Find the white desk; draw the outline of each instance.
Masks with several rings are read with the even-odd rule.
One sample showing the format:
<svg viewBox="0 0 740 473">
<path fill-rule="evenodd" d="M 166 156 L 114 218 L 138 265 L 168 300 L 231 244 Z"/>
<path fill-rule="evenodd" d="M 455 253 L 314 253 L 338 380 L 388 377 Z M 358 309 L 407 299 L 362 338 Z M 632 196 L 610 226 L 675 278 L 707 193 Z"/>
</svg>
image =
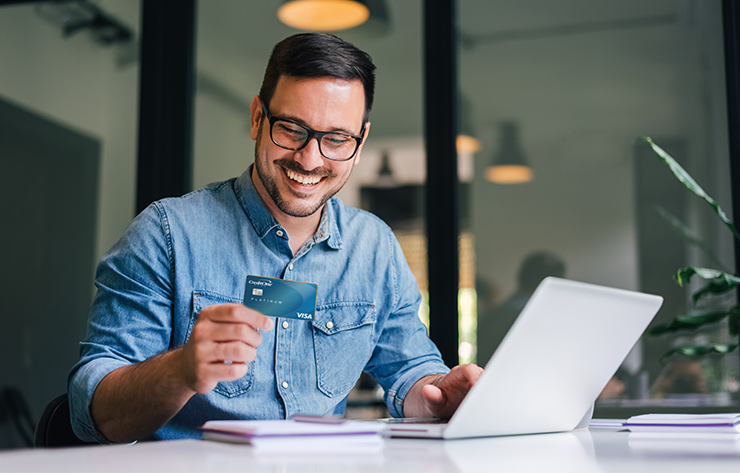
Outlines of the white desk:
<svg viewBox="0 0 740 473">
<path fill-rule="evenodd" d="M 143 443 L 131 446 L 98 446 L 51 450 L 25 450 L 0 453 L 0 473 L 26 472 L 152 472 L 161 473 L 216 472 L 220 473 L 285 472 L 376 472 L 381 471 L 407 473 L 450 472 L 471 473 L 490 472 L 630 472 L 711 473 L 740 472 L 740 445 L 711 442 L 666 442 L 637 441 L 627 433 L 596 430 L 570 433 L 450 441 L 388 439 L 380 451 L 372 454 L 351 454 L 333 449 L 330 441 L 324 450 L 311 454 L 265 453 L 248 446 L 193 440 Z"/>
</svg>

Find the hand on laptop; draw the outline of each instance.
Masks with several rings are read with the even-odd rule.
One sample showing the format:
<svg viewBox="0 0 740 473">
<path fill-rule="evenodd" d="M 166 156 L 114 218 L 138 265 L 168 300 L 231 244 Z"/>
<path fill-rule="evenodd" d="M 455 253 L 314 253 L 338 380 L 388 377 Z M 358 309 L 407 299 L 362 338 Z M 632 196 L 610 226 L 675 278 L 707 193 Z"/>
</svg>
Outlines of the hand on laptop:
<svg viewBox="0 0 740 473">
<path fill-rule="evenodd" d="M 464 398 L 483 372 L 483 368 L 473 364 L 454 366 L 447 375 L 425 377 L 418 381 L 411 389 L 404 407 L 404 416 L 409 417 L 433 417 L 448 419 L 453 415 Z"/>
</svg>

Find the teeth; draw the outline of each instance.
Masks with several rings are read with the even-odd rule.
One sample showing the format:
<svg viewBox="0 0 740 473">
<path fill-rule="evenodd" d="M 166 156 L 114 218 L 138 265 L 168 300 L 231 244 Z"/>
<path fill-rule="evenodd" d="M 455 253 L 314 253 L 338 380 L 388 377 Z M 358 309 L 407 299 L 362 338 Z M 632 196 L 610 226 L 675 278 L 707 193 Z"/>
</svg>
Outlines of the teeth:
<svg viewBox="0 0 740 473">
<path fill-rule="evenodd" d="M 298 174 L 290 170 L 286 170 L 286 173 L 290 179 L 294 180 L 304 185 L 313 185 L 317 183 L 321 180 L 321 177 L 317 177 L 305 176 Z"/>
</svg>

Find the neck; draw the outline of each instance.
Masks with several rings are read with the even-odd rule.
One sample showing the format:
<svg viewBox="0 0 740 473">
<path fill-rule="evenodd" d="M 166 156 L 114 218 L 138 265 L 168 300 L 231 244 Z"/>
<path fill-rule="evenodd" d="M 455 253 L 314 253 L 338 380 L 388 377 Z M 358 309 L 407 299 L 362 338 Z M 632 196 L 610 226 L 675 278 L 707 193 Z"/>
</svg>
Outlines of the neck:
<svg viewBox="0 0 740 473">
<path fill-rule="evenodd" d="M 268 210 L 288 234 L 290 238 L 289 243 L 294 256 L 307 240 L 312 237 L 318 228 L 321 218 L 323 206 L 311 215 L 306 217 L 295 217 L 287 214 L 280 210 L 268 193 L 257 174 L 256 165 L 252 170 L 251 178 L 254 186 Z"/>
</svg>

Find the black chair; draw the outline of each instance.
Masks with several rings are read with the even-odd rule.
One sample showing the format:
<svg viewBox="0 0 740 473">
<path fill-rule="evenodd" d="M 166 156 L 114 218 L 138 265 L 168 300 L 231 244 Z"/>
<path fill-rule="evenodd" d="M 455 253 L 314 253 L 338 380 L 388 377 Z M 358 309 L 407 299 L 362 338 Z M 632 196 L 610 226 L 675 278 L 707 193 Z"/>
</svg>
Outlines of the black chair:
<svg viewBox="0 0 740 473">
<path fill-rule="evenodd" d="M 67 393 L 65 393 L 52 400 L 45 408 L 36 426 L 34 437 L 34 444 L 36 448 L 70 447 L 73 446 L 92 445 L 92 443 L 85 442 L 79 439 L 74 433 L 71 426 L 70 411 Z"/>
</svg>

